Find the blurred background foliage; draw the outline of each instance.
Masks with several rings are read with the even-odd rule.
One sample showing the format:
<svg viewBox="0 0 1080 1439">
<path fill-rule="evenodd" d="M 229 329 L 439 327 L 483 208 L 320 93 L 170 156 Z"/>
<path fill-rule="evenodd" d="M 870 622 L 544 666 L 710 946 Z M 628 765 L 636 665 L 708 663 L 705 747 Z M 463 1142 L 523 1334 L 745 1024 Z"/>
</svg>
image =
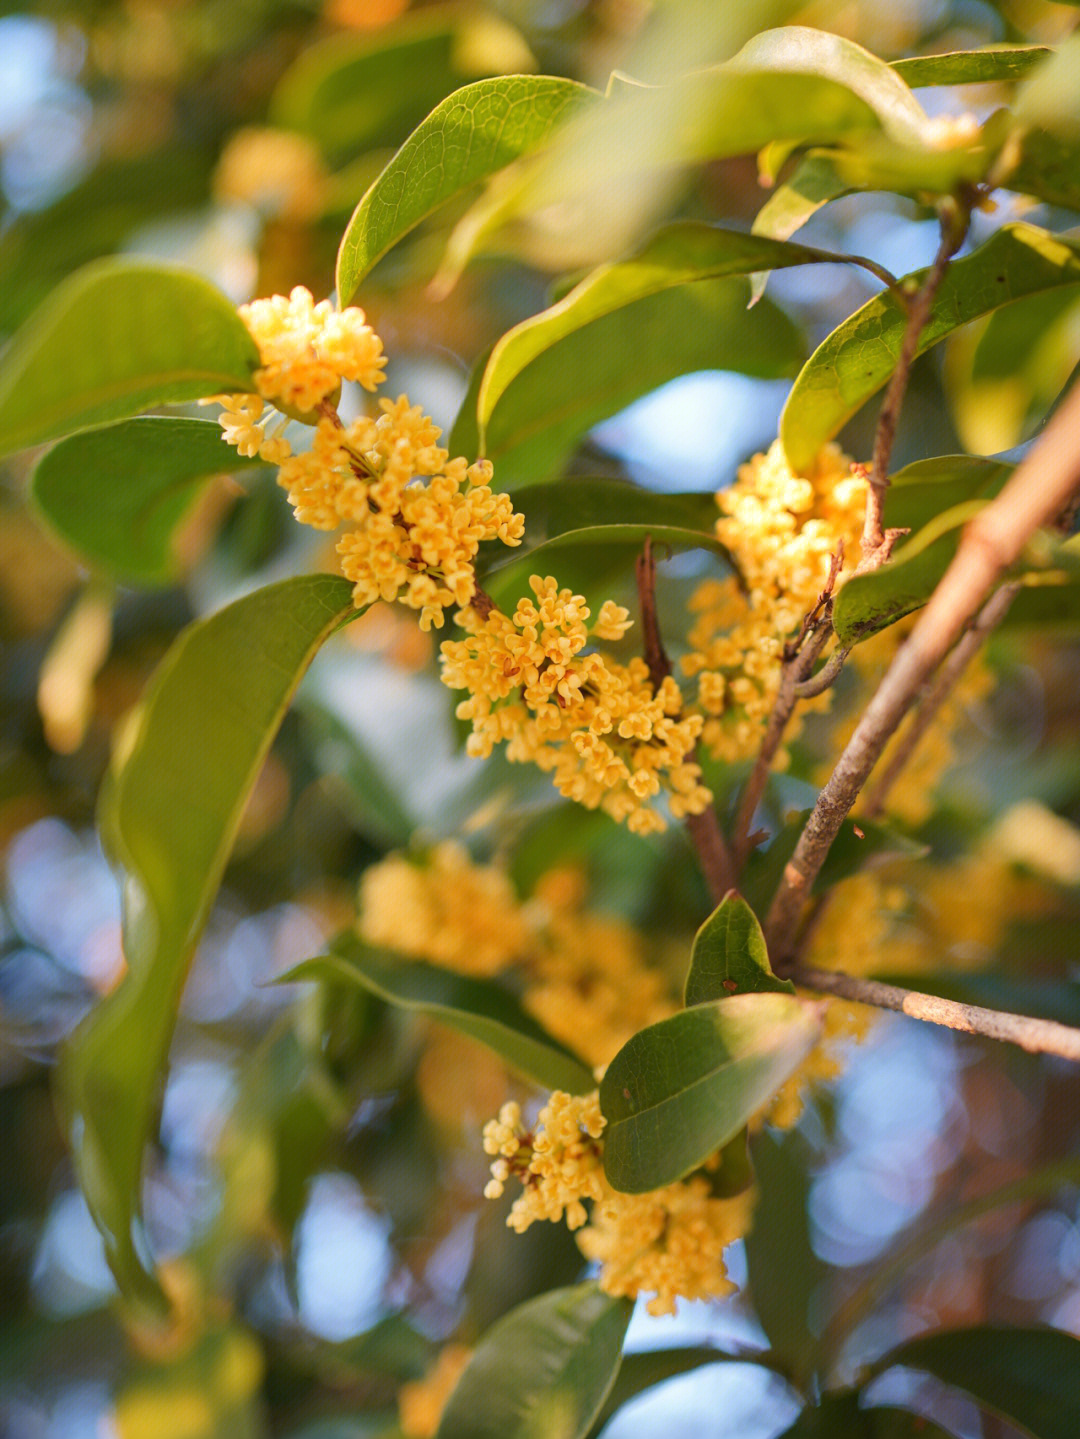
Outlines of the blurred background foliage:
<svg viewBox="0 0 1080 1439">
<path fill-rule="evenodd" d="M 463 834 L 478 857 L 508 853 L 524 895 L 555 856 L 582 864 L 597 904 L 637 923 L 679 966 L 690 934 L 670 933 L 671 914 L 703 915 L 708 907 L 680 835 L 650 843 L 555 803 L 542 777 L 509 773 L 502 760 L 466 761 L 426 636 L 388 611 L 374 611 L 326 648 L 285 725 L 259 782 L 184 1001 L 148 1190 L 148 1225 L 185 1323 L 166 1346 L 125 1325 L 53 1114 L 49 1080 L 58 1043 L 120 972 L 119 897 L 94 835 L 94 803 L 114 729 L 180 627 L 258 582 L 328 563 L 318 536 L 302 535 L 265 471 L 215 480 L 191 508 L 173 578 L 139 589 L 87 574 L 27 509 L 25 456 L 0 468 L 0 1122 L 8 1157 L 0 1171 L 0 1434 L 7 1439 L 346 1439 L 398 1431 L 397 1394 L 452 1336 L 470 1341 L 510 1306 L 580 1273 L 580 1254 L 561 1226 L 510 1234 L 501 1204 L 485 1203 L 478 1128 L 511 1091 L 501 1065 L 465 1040 L 352 991 L 266 986 L 352 918 L 358 874 L 388 849 Z M 237 301 L 302 284 L 327 294 L 342 224 L 387 157 L 440 98 L 475 77 L 532 70 L 598 83 L 649 54 L 649 33 L 671 7 L 639 0 L 498 0 L 429 5 L 400 0 L 46 0 L 0 7 L 0 336 L 10 334 L 63 275 L 94 256 L 126 251 L 199 268 Z M 1059 1162 L 1080 1140 L 1076 1077 L 1067 1067 L 903 1022 L 882 1021 L 839 1080 L 818 1092 L 793 1131 L 761 1135 L 755 1155 L 768 1201 L 747 1247 L 753 1295 L 633 1327 L 630 1347 L 696 1342 L 798 1353 L 845 1304 L 847 1366 L 935 1325 L 1043 1320 L 1080 1333 L 1080 1170 Z M 1021 993 L 1055 1017 L 1080 1022 L 1075 956 L 1080 832 L 1071 827 L 1040 846 L 1016 840 L 1051 813 L 1080 826 L 1079 669 L 1074 640 L 1000 638 L 990 658 L 1007 682 L 963 715 L 958 761 L 912 829 L 938 856 L 904 878 L 923 908 L 926 965 L 945 952 L 974 973 L 965 992 L 1007 1004 Z M 429 287 L 464 203 L 435 215 L 377 266 L 361 298 L 391 357 L 390 391 L 407 390 L 449 428 L 465 393 L 470 366 L 509 326 L 540 308 L 568 257 L 545 249 L 544 234 L 504 235 L 434 304 Z M 1080 307 L 1070 290 L 1024 309 L 972 327 L 917 364 L 895 464 L 959 448 L 995 454 L 1029 438 L 1080 357 Z M 568 466 L 668 489 L 715 489 L 773 435 L 787 383 L 695 370 L 608 419 L 582 441 Z M 1056 42 L 1077 14 L 1048 0 L 774 4 L 770 15 L 845 33 L 887 58 L 1005 42 Z M 662 1388 L 612 1420 L 611 1439 L 695 1425 L 701 1435 L 776 1434 L 795 1408 L 769 1371 L 728 1364 Z M 806 227 L 806 242 L 871 255 L 899 274 L 929 259 L 937 226 L 916 201 L 861 194 L 833 204 Z M 940 868 L 980 830 L 1034 797 L 1026 825 L 993 827 L 994 858 L 1023 870 L 1036 898 L 991 926 L 977 910 L 978 878 Z M 859 270 L 775 275 L 768 292 L 812 343 L 872 292 Z M 765 196 L 750 158 L 705 165 L 675 200 L 678 214 L 747 228 Z M 975 1439 L 1011 1432 L 926 1380 L 895 1378 L 905 1399 Z M 827 730 L 810 726 L 771 797 L 775 817 L 806 804 Z M 998 92 L 923 91 L 928 109 L 992 111 Z M 664 602 L 675 614 L 698 573 L 686 557 L 665 567 Z M 869 410 L 843 434 L 846 450 L 868 453 Z M 1006 1186 L 1010 1204 L 979 1201 Z"/>
</svg>

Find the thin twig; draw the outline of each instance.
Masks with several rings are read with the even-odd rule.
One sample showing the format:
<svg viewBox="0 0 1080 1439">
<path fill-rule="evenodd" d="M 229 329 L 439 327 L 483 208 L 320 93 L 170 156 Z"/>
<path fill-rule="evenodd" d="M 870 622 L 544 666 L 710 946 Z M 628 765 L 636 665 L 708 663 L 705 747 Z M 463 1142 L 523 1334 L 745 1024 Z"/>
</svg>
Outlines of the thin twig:
<svg viewBox="0 0 1080 1439">
<path fill-rule="evenodd" d="M 903 735 L 882 772 L 867 791 L 860 813 L 868 819 L 874 819 L 883 811 L 889 793 L 926 734 L 966 668 L 989 634 L 1003 618 L 1019 589 L 1020 584 L 1009 584 L 1001 587 L 986 603 L 971 627 L 957 644 L 941 668 L 936 679 L 912 714 Z"/>
<path fill-rule="evenodd" d="M 1080 1064 L 1080 1030 L 1051 1021 L 1003 1012 L 949 1000 L 877 981 L 812 967 L 796 966 L 788 972 L 788 977 L 801 987 L 900 1013 L 934 1024 L 1015 1044 L 1030 1052 L 1051 1054 Z"/>
<path fill-rule="evenodd" d="M 658 690 L 663 682 L 672 672 L 672 666 L 663 644 L 656 610 L 655 589 L 656 566 L 652 548 L 651 536 L 646 535 L 641 553 L 635 562 L 635 575 L 641 612 L 644 655 L 654 690 Z"/>
<path fill-rule="evenodd" d="M 843 559 L 842 541 L 832 557 L 826 582 L 813 609 L 805 616 L 798 636 L 785 654 L 777 693 L 754 765 L 741 796 L 733 832 L 736 876 L 740 873 L 752 849 L 750 827 L 765 790 L 773 762 L 800 694 L 798 689 L 806 680 L 831 634 L 831 600 Z"/>
<path fill-rule="evenodd" d="M 799 700 L 813 698 L 823 693 L 834 684 L 841 672 L 849 652 L 848 648 L 839 648 L 830 657 L 819 673 L 802 681 L 795 686 L 795 698 Z"/>
<path fill-rule="evenodd" d="M 798 652 L 787 661 L 782 669 L 780 683 L 754 765 L 741 796 L 734 827 L 735 860 L 737 873 L 741 872 L 751 849 L 749 842 L 750 827 L 765 790 L 774 760 L 797 702 L 796 690 L 803 677 L 809 673 L 830 635 L 830 628 L 824 625 L 811 635 Z"/>
<path fill-rule="evenodd" d="M 887 560 L 897 539 L 905 532 L 901 530 L 886 531 L 883 527 L 884 502 L 889 483 L 888 468 L 903 400 L 922 333 L 930 316 L 934 300 L 947 271 L 950 260 L 963 243 L 970 221 L 970 207 L 950 198 L 943 208 L 941 216 L 941 239 L 934 261 L 910 304 L 900 349 L 878 417 L 870 468 L 860 570 L 875 569 Z"/>
<path fill-rule="evenodd" d="M 1000 493 L 966 527 L 955 557 L 866 709 L 811 814 L 781 880 L 767 917 L 766 934 L 775 960 L 789 956 L 799 914 L 830 847 L 885 746 L 926 681 L 982 607 L 989 591 L 1018 556 L 1035 530 L 1055 520 L 1080 487 L 1080 386 L 1077 382 L 1060 405 L 1041 436 Z"/>
<path fill-rule="evenodd" d="M 735 872 L 730 851 L 721 830 L 715 808 L 711 805 L 700 814 L 688 815 L 685 820 L 686 829 L 696 854 L 713 902 L 718 905 L 735 886 Z"/>
</svg>

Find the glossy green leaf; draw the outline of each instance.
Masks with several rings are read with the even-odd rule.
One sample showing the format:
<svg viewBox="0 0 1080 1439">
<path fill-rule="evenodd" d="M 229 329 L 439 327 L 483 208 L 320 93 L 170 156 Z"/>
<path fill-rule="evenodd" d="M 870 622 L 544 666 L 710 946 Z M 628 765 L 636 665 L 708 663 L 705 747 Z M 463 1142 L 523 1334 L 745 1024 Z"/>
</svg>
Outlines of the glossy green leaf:
<svg viewBox="0 0 1080 1439">
<path fill-rule="evenodd" d="M 466 78 L 477 79 L 482 72 L 479 67 L 464 75 L 457 58 L 470 47 L 485 65 L 485 51 L 494 63 L 490 69 L 530 70 L 532 57 L 518 31 L 486 14 L 482 20 L 460 7 L 442 5 L 406 15 L 397 23 L 370 31 L 337 31 L 304 50 L 280 79 L 269 104 L 271 123 L 311 135 L 333 160 L 359 155 L 374 146 L 397 143 Z"/>
<path fill-rule="evenodd" d="M 910 88 L 1007 81 L 1023 78 L 1053 52 L 1048 47 L 1037 45 L 1014 46 L 1001 44 L 978 49 L 904 58 L 892 61 L 890 67 Z"/>
<path fill-rule="evenodd" d="M 772 972 L 764 936 L 754 912 L 742 897 L 732 892 L 720 904 L 698 930 L 693 943 L 691 961 L 685 987 L 685 1004 L 689 1006 L 745 992 L 777 992 L 794 994 L 794 986 L 790 980 L 781 980 Z"/>
<path fill-rule="evenodd" d="M 137 260 L 109 259 L 91 263 L 60 284 L 17 334 L 0 357 L 0 454 L 16 450 L 92 425 L 129 416 L 156 404 L 187 401 L 221 392 L 250 391 L 259 351 L 234 307 L 212 284 L 194 273 Z"/>
<path fill-rule="evenodd" d="M 646 296 L 687 283 L 769 269 L 827 262 L 845 263 L 846 256 L 693 222 L 677 222 L 660 230 L 632 258 L 595 269 L 556 304 L 509 330 L 494 346 L 484 371 L 477 400 L 478 426 L 482 444 L 490 416 L 511 382 L 542 353 L 584 326 Z"/>
<path fill-rule="evenodd" d="M 716 1149 L 728 1142 L 768 1100 L 804 1058 L 820 1034 L 818 1009 L 786 994 L 757 993 L 737 996 L 687 1009 L 634 1035 L 612 1060 L 600 1085 L 601 1108 L 606 1118 L 604 1157 L 606 1176 L 616 1189 L 637 1194 L 671 1183 L 700 1166 Z"/>
<path fill-rule="evenodd" d="M 800 158 L 795 169 L 788 179 L 777 186 L 759 211 L 752 225 L 752 234 L 786 241 L 826 204 L 848 192 L 849 184 L 838 172 L 830 154 L 822 150 L 810 150 Z M 752 298 L 755 303 L 764 291 L 770 271 L 758 271 L 751 279 Z"/>
<path fill-rule="evenodd" d="M 776 1439 L 951 1439 L 950 1433 L 919 1414 L 895 1407 L 859 1407 L 859 1391 L 847 1391 L 840 1393 L 825 1393 L 817 1405 L 806 1408 L 792 1426 Z"/>
<path fill-rule="evenodd" d="M 1075 137 L 1064 138 L 1044 130 L 1034 129 L 1023 134 L 1018 162 L 1005 181 L 1008 188 L 1038 199 L 1047 204 L 1080 211 L 1080 145 Z"/>
<path fill-rule="evenodd" d="M 773 142 L 799 144 L 839 140 L 879 126 L 873 109 L 848 88 L 824 76 L 750 67 L 736 60 L 680 76 L 675 83 L 653 86 L 615 83 L 603 102 L 586 108 L 567 124 L 549 150 L 510 171 L 495 191 L 481 198 L 459 223 L 449 247 L 450 256 L 444 269 L 452 279 L 481 244 L 521 251 L 529 259 L 529 220 L 540 220 L 536 240 L 543 263 L 567 265 L 597 263 L 634 248 L 667 210 L 690 165 L 757 151 Z M 520 221 L 526 222 L 515 234 L 506 227 Z"/>
<path fill-rule="evenodd" d="M 608 524 L 567 531 L 531 549 L 489 572 L 484 587 L 494 600 L 504 608 L 531 594 L 529 579 L 533 574 L 563 576 L 566 557 L 581 550 L 586 571 L 622 555 L 629 566 L 648 537 L 659 550 L 707 549 L 726 558 L 727 551 L 714 535 L 706 531 L 656 523 L 638 523 L 634 524 Z"/>
<path fill-rule="evenodd" d="M 806 1382 L 814 1371 L 814 1341 L 819 1324 L 828 1271 L 813 1246 L 809 1213 L 811 1162 L 809 1147 L 797 1129 L 779 1132 L 764 1126 L 754 1135 L 751 1147 L 753 1165 L 759 1184 L 751 1229 L 745 1240 L 749 1298 L 767 1337 L 772 1352 L 798 1383 Z"/>
<path fill-rule="evenodd" d="M 548 1089 L 561 1088 L 577 1094 L 589 1093 L 596 1085 L 590 1068 L 545 1032 L 509 991 L 493 982 L 460 975 L 451 970 L 369 948 L 350 935 L 338 939 L 331 953 L 306 961 L 281 977 L 282 983 L 316 979 L 344 980 L 359 984 L 390 1003 L 428 1015 L 486 1045 L 527 1078 Z"/>
<path fill-rule="evenodd" d="M 139 1191 L 144 1152 L 159 1099 L 160 1085 L 184 977 L 218 889 L 243 809 L 295 688 L 321 643 L 353 612 L 350 585 L 339 577 L 307 575 L 255 591 L 184 631 L 166 656 L 125 732 L 101 804 L 100 819 L 106 849 L 124 874 L 124 945 L 128 974 L 75 1030 L 64 1049 L 60 1073 L 60 1099 L 84 1195 L 104 1238 L 109 1262 L 124 1293 L 154 1303 L 156 1294 L 141 1236 Z"/>
<path fill-rule="evenodd" d="M 1036 584 L 1026 584 L 1013 599 L 1001 627 L 1007 629 L 1035 628 L 1073 635 L 1080 629 L 1080 585 L 1075 576 L 1061 575 L 1058 582 L 1049 582 L 1051 577 L 1045 577 L 1047 582 Z"/>
<path fill-rule="evenodd" d="M 897 1365 L 932 1373 L 942 1381 L 965 1391 L 983 1408 L 1011 1422 L 1034 1439 L 1073 1439 L 1080 1430 L 1080 1339 L 1058 1330 L 1040 1327 L 1005 1328 L 986 1325 L 953 1331 L 931 1332 L 899 1346 L 874 1364 L 875 1374 Z"/>
<path fill-rule="evenodd" d="M 720 278 L 671 289 L 639 299 L 576 330 L 543 351 L 510 382 L 488 418 L 484 453 L 494 462 L 499 486 L 510 488 L 552 479 L 559 473 L 580 437 L 596 424 L 678 375 L 704 370 L 729 370 L 764 378 L 784 377 L 797 371 L 803 340 L 793 323 L 776 307 L 763 305 L 748 314 L 746 281 Z M 452 453 L 475 455 L 479 449 L 475 404 L 479 377 L 464 402 L 451 438 Z"/>
<path fill-rule="evenodd" d="M 593 1282 L 550 1291 L 516 1308 L 497 1322 L 483 1337 L 447 1404 L 437 1432 L 437 1439 L 584 1439 L 617 1377 L 623 1340 L 633 1309 L 632 1301 L 604 1295 Z"/>
<path fill-rule="evenodd" d="M 881 293 L 859 309 L 821 342 L 796 380 L 781 417 L 780 432 L 789 460 L 797 472 L 810 462 L 823 444 L 834 436 L 857 410 L 887 382 L 896 362 L 906 322 L 902 309 L 890 293 Z M 918 353 L 923 353 L 962 325 L 1007 303 L 1060 286 L 1080 283 L 1080 243 L 1024 223 L 1002 226 L 974 253 L 951 264 L 938 293 L 930 319 L 920 338 Z M 919 281 L 925 272 L 919 271 L 912 279 Z"/>
<path fill-rule="evenodd" d="M 793 25 L 765 31 L 751 39 L 733 59 L 732 66 L 792 75 L 810 75 L 834 81 L 858 96 L 873 111 L 886 135 L 905 144 L 918 145 L 926 139 L 928 118 L 906 83 L 896 70 L 861 46 L 839 35 L 804 26 Z"/>
<path fill-rule="evenodd" d="M 1075 141 L 1080 138 L 1080 96 L 1076 82 L 1077 69 L 1080 64 L 1080 36 L 1074 31 L 1036 69 L 1017 91 L 1013 103 L 1013 112 L 1017 122 L 1024 127 L 1033 126 Z"/>
<path fill-rule="evenodd" d="M 143 225 L 156 223 L 161 217 L 204 205 L 208 201 L 212 156 L 189 144 L 172 144 L 127 157 L 105 159 L 82 180 L 45 208 L 8 213 L 0 237 L 0 334 L 10 335 L 64 278 L 88 262 L 117 251 L 131 233 Z"/>
<path fill-rule="evenodd" d="M 977 454 L 994 454 L 1010 449 L 1033 435 L 1045 419 L 1050 406 L 1063 391 L 1080 357 L 1080 287 L 1063 287 L 1001 309 L 976 324 L 962 329 L 947 344 L 944 378 L 951 416 L 964 447 Z"/>
<path fill-rule="evenodd" d="M 1015 467 L 1009 462 L 964 455 L 942 455 L 914 462 L 897 471 L 891 478 L 885 501 L 885 522 L 891 527 L 898 527 L 917 533 L 948 510 L 974 500 L 992 499 L 1001 489 Z"/>
<path fill-rule="evenodd" d="M 430 213 L 458 193 L 549 141 L 557 125 L 595 93 L 577 82 L 549 76 L 508 76 L 475 82 L 449 96 L 417 127 L 360 201 L 343 235 L 337 261 L 337 290 L 341 306 L 352 302 L 363 279 L 389 248 Z"/>
<path fill-rule="evenodd" d="M 75 435 L 59 442 L 39 461 L 31 481 L 31 496 L 48 524 L 91 565 L 124 584 L 167 585 L 180 573 L 180 562 L 174 546 L 175 533 L 207 481 L 217 474 L 267 468 L 259 459 L 246 459 L 224 443 L 216 422 L 178 417 L 144 416 Z"/>
</svg>

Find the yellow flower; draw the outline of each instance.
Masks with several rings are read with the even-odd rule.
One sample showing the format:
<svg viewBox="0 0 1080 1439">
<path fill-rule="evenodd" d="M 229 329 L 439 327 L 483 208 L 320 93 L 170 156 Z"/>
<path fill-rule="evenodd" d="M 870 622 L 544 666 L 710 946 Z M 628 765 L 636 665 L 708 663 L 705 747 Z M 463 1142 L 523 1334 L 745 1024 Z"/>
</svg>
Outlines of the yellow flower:
<svg viewBox="0 0 1080 1439">
<path fill-rule="evenodd" d="M 654 690 L 645 661 L 636 657 L 625 666 L 588 649 L 590 611 L 582 596 L 560 588 L 555 578 L 534 576 L 529 581 L 535 599 L 521 599 L 511 618 L 497 610 L 484 613 L 473 605 L 456 616 L 467 638 L 442 643 L 443 683 L 470 693 L 455 712 L 473 723 L 467 752 L 486 757 L 497 743 L 506 742 L 509 761 L 534 763 L 549 773 L 561 794 L 589 808 L 600 808 L 638 834 L 663 830 L 667 821 L 648 802 L 663 789 L 675 818 L 704 811 L 712 794 L 700 783 L 700 768 L 691 757 L 703 723 L 701 715 L 682 715 L 681 692 L 670 677 Z M 626 628 L 625 610 L 602 606 L 600 624 L 608 633 Z"/>
<path fill-rule="evenodd" d="M 740 577 L 705 581 L 691 597 L 690 608 L 697 616 L 689 635 L 690 651 L 680 660 L 684 674 L 698 679 L 698 703 L 705 713 L 702 741 L 715 757 L 734 761 L 754 755 L 777 692 L 784 646 L 816 603 L 829 574 L 831 559 L 842 542 L 849 557 L 856 555 L 865 502 L 866 480 L 834 444 L 825 446 L 805 476 L 792 473 L 779 440 L 767 451 L 740 468 L 736 483 L 716 495 L 722 513 L 715 530 L 737 564 Z M 829 706 L 831 695 L 801 705 L 801 713 Z M 798 721 L 788 733 L 797 734 Z"/>
<path fill-rule="evenodd" d="M 432 1439 L 437 1432 L 443 1411 L 473 1353 L 471 1347 L 451 1342 L 441 1349 L 433 1366 L 421 1379 L 402 1385 L 398 1394 L 399 1417 L 401 1432 L 410 1439 Z"/>
</svg>

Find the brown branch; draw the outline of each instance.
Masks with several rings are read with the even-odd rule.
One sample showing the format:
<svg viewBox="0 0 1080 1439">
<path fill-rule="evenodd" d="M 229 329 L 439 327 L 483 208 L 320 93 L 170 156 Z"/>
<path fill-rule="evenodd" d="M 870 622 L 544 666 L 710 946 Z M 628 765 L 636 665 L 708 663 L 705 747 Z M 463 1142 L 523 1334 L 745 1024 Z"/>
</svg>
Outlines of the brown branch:
<svg viewBox="0 0 1080 1439">
<path fill-rule="evenodd" d="M 652 548 L 651 536 L 646 535 L 641 553 L 635 562 L 635 575 L 641 611 L 644 655 L 654 690 L 658 690 L 663 682 L 672 672 L 672 666 L 663 644 L 656 610 L 655 587 L 656 566 Z"/>
<path fill-rule="evenodd" d="M 840 648 L 833 653 L 820 672 L 802 681 L 795 686 L 795 696 L 798 700 L 813 698 L 823 693 L 834 684 L 841 672 L 849 652 L 848 648 Z"/>
<path fill-rule="evenodd" d="M 754 765 L 740 799 L 733 834 L 736 876 L 740 873 L 754 846 L 751 842 L 750 827 L 765 790 L 773 762 L 800 694 L 798 689 L 806 680 L 831 634 L 830 605 L 837 577 L 843 562 L 843 541 L 830 559 L 830 568 L 826 582 L 813 609 L 805 616 L 798 636 L 785 654 L 777 693 Z"/>
<path fill-rule="evenodd" d="M 970 629 L 959 641 L 941 668 L 936 679 L 911 716 L 906 731 L 879 777 L 868 790 L 860 813 L 868 819 L 875 819 L 884 809 L 888 794 L 913 755 L 968 665 L 989 634 L 1003 618 L 1020 587 L 1017 583 L 1001 587 L 985 604 Z"/>
<path fill-rule="evenodd" d="M 897 540 L 905 531 L 883 529 L 884 500 L 889 484 L 888 469 L 901 409 L 921 336 L 932 311 L 933 303 L 952 258 L 963 242 L 970 224 L 970 205 L 951 199 L 946 201 L 941 213 L 941 240 L 934 260 L 921 285 L 911 300 L 897 361 L 889 381 L 878 418 L 868 479 L 869 483 L 859 571 L 876 568 L 887 560 Z"/>
<path fill-rule="evenodd" d="M 735 873 L 731 853 L 722 833 L 715 808 L 711 805 L 700 814 L 688 815 L 684 822 L 714 904 L 719 904 L 735 884 Z"/>
<path fill-rule="evenodd" d="M 1017 558 L 1035 529 L 1054 521 L 1080 487 L 1080 383 L 1074 385 L 1047 425 L 1043 433 L 999 495 L 985 507 L 965 529 L 957 553 L 865 711 L 813 809 L 775 895 L 765 925 L 771 953 L 780 961 L 789 956 L 800 911 L 833 841 L 881 753 L 923 685 L 980 610 L 990 589 Z"/>
<path fill-rule="evenodd" d="M 964 1032 L 1015 1044 L 1030 1052 L 1051 1054 L 1080 1064 L 1080 1031 L 1055 1022 L 988 1009 L 837 972 L 799 966 L 789 971 L 789 977 L 800 987 L 905 1014 L 911 1017 Z"/>
</svg>

